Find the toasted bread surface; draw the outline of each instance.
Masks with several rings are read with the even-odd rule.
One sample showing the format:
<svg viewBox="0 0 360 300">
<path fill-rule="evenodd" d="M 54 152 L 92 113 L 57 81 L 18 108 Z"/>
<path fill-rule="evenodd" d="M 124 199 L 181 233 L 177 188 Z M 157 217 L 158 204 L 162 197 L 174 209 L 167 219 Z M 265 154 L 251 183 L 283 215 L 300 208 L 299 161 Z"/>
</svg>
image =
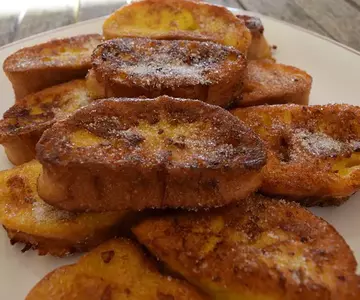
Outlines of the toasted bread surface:
<svg viewBox="0 0 360 300">
<path fill-rule="evenodd" d="M 97 47 L 92 56 L 92 68 L 88 76 L 88 86 L 93 98 L 124 97 L 135 97 L 144 96 L 148 98 L 153 98 L 163 95 L 167 95 L 182 98 L 197 99 L 208 103 L 225 107 L 229 106 L 241 89 L 246 67 L 246 58 L 236 49 L 209 42 L 187 41 L 163 41 L 138 38 L 134 39 L 124 38 L 107 41 Z"/>
<path fill-rule="evenodd" d="M 267 59 L 272 59 L 272 53 L 271 48 L 266 39 L 264 35 L 264 27 L 259 17 L 244 15 L 237 15 L 236 17 L 243 21 L 248 29 L 250 30 L 252 37 L 250 46 L 248 50 L 247 58 L 250 60 Z"/>
<path fill-rule="evenodd" d="M 41 164 L 35 160 L 20 166 L 0 172 L 0 221 L 6 229 L 12 244 L 19 242 L 25 243 L 25 250 L 32 248 L 38 250 L 39 255 L 51 254 L 57 256 L 63 256 L 75 252 L 87 251 L 97 246 L 108 239 L 114 237 L 121 229 L 122 222 L 127 216 L 128 212 L 100 213 L 91 213 L 77 214 L 61 210 L 51 206 L 42 201 L 37 192 L 37 181 L 41 171 Z"/>
<path fill-rule="evenodd" d="M 189 40 L 210 41 L 228 46 L 232 46 L 246 54 L 251 42 L 251 34 L 245 25 L 243 21 L 238 19 L 230 11 L 223 7 L 209 4 L 200 1 L 182 0 L 165 0 L 161 1 L 153 0 L 141 0 L 122 7 L 116 11 L 104 22 L 103 29 L 103 34 L 106 39 L 111 39 L 121 37 L 146 37 L 154 39 L 181 40 Z"/>
<path fill-rule="evenodd" d="M 81 35 L 62 39 L 52 40 L 51 41 L 22 49 L 9 56 L 4 62 L 3 67 L 4 71 L 11 82 L 13 87 L 16 99 L 21 99 L 27 95 L 61 83 L 63 83 L 74 79 L 85 78 L 88 70 L 91 66 L 91 54 L 94 49 L 101 41 L 102 37 L 97 34 L 90 34 L 86 35 Z"/>
<path fill-rule="evenodd" d="M 66 120 L 58 122 L 45 132 L 37 145 L 37 156 L 44 167 L 38 186 L 40 196 L 49 203 L 64 209 L 81 211 L 85 210 L 98 211 L 132 209 L 175 207 L 194 208 L 220 206 L 233 201 L 241 200 L 258 187 L 261 181 L 260 170 L 267 160 L 261 140 L 239 120 L 223 109 L 199 101 L 162 96 L 156 99 L 107 99 L 96 102 L 78 111 Z"/>
<path fill-rule="evenodd" d="M 186 300 L 190 299 L 199 300 L 205 298 L 201 295 L 192 287 L 186 283 L 168 276 L 169 277 L 162 276 L 156 269 L 152 261 L 147 258 L 136 245 L 129 240 L 113 240 L 103 244 L 91 252 L 82 257 L 76 264 L 58 268 L 43 278 L 30 292 L 27 296 L 25 300 L 40 300 L 44 299 L 61 300 L 126 300 L 137 299 L 162 300 L 168 299 L 179 300 Z"/>
<path fill-rule="evenodd" d="M 312 77 L 306 73 L 306 72 L 294 67 L 275 63 L 269 60 L 258 60 L 254 61 L 249 61 L 244 80 L 244 85 L 242 94 L 235 103 L 235 106 L 244 107 L 268 104 L 283 104 L 290 103 L 307 105 L 309 101 L 309 97 L 312 85 Z"/>
<path fill-rule="evenodd" d="M 333 227 L 297 204 L 268 198 L 258 195 L 254 195 L 232 207 L 226 207 L 208 212 L 184 213 L 176 213 L 171 216 L 148 219 L 133 229 L 137 239 L 170 268 L 207 293 L 211 299 L 231 300 L 235 299 L 298 300 L 325 300 L 358 299 L 359 292 L 356 274 L 356 261 L 349 247 Z"/>
<path fill-rule="evenodd" d="M 263 170 L 264 179 L 261 189 L 263 193 L 270 195 L 284 196 L 297 201 L 304 205 L 339 205 L 360 188 L 360 157 L 358 153 L 360 136 L 360 107 L 343 104 L 306 106 L 287 104 L 289 105 L 260 106 L 235 110 L 231 112 L 237 116 L 258 133 L 267 145 L 268 151 L 268 164 Z"/>
<path fill-rule="evenodd" d="M 57 120 L 64 118 L 68 114 L 83 106 L 89 104 L 90 99 L 86 85 L 85 80 L 75 80 L 67 83 L 61 84 L 27 96 L 20 100 L 8 110 L 4 113 L 4 117 L 0 122 L 0 142 L 5 148 L 6 153 L 10 161 L 15 165 L 19 165 L 29 161 L 35 158 L 35 146 L 44 130 L 48 128 Z"/>
</svg>

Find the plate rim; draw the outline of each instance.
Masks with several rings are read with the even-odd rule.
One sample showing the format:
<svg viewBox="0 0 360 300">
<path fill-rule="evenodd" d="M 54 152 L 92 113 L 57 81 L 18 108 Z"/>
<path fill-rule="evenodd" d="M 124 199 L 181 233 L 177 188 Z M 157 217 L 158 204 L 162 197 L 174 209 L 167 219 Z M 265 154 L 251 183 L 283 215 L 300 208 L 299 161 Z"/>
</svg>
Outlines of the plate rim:
<svg viewBox="0 0 360 300">
<path fill-rule="evenodd" d="M 353 48 L 324 35 L 302 27 L 277 18 L 261 14 L 257 12 L 249 11 L 243 9 L 225 6 L 222 6 L 234 13 L 245 13 L 259 17 L 261 19 L 269 19 L 271 20 L 293 28 L 306 33 L 320 39 L 324 40 L 344 49 L 353 53 L 358 56 L 360 56 L 360 49 L 359 51 Z M 13 46 L 33 40 L 62 30 L 76 27 L 81 26 L 98 21 L 102 20 L 108 17 L 109 15 L 99 17 L 67 25 L 56 28 L 35 34 L 30 36 L 7 44 L 0 47 L 0 52 L 4 50 Z"/>
</svg>

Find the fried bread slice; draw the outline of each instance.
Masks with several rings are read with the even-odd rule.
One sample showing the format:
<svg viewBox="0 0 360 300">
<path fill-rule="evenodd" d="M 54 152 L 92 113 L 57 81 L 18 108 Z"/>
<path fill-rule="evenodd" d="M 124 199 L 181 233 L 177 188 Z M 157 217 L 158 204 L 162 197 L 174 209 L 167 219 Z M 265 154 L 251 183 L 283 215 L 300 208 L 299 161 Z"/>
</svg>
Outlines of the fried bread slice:
<svg viewBox="0 0 360 300">
<path fill-rule="evenodd" d="M 228 46 L 232 46 L 246 54 L 251 42 L 251 34 L 245 25 L 243 21 L 239 19 L 224 7 L 209 4 L 201 1 L 183 0 L 141 0 L 122 7 L 111 15 L 103 24 L 103 34 L 106 39 L 111 39 L 121 37 L 146 37 L 154 39 L 179 40 L 187 40 L 210 41 Z"/>
<path fill-rule="evenodd" d="M 268 104 L 283 104 L 290 103 L 306 105 L 308 104 L 312 83 L 312 77 L 304 71 L 292 66 L 274 63 L 272 60 L 257 60 L 255 61 L 249 61 L 244 80 L 244 84 L 243 91 L 240 97 L 236 100 L 234 105 L 238 107 L 244 107 Z"/>
<path fill-rule="evenodd" d="M 87 251 L 95 247 L 118 234 L 125 225 L 122 223 L 129 219 L 130 213 L 124 212 L 102 213 L 89 213 L 77 214 L 57 209 L 47 204 L 41 200 L 37 192 L 37 181 L 42 168 L 40 163 L 35 160 L 9 170 L 0 171 L 0 221 L 7 231 L 12 244 L 19 242 L 25 243 L 24 251 L 31 248 L 38 251 L 39 255 L 43 255 L 50 254 L 56 256 L 64 256 L 76 252 L 80 252 Z"/>
<path fill-rule="evenodd" d="M 241 89 L 246 67 L 246 58 L 236 49 L 209 42 L 187 41 L 166 41 L 137 38 L 133 39 L 124 38 L 107 41 L 97 47 L 92 56 L 92 68 L 88 76 L 88 87 L 93 98 L 124 97 L 132 98 L 142 96 L 153 98 L 164 95 L 182 98 L 197 99 L 208 103 L 225 107 L 229 106 Z"/>
<path fill-rule="evenodd" d="M 268 43 L 264 35 L 264 27 L 259 17 L 244 15 L 237 15 L 236 17 L 242 20 L 250 31 L 252 36 L 250 47 L 249 46 L 247 57 L 249 60 L 268 59 L 272 59 L 272 54 L 271 47 Z"/>
<path fill-rule="evenodd" d="M 85 80 L 76 80 L 49 88 L 42 91 L 26 96 L 5 112 L 2 120 L 0 120 L 0 143 L 5 147 L 5 151 L 10 161 L 15 165 L 19 165 L 29 161 L 35 158 L 35 146 L 44 131 L 52 125 L 57 120 L 64 118 L 68 114 L 83 106 L 89 104 L 90 99 L 86 85 Z"/>
<path fill-rule="evenodd" d="M 360 188 L 360 157 L 358 153 L 360 137 L 360 107 L 343 104 L 307 106 L 288 104 L 286 105 L 260 106 L 235 110 L 231 112 L 242 120 L 261 136 L 268 148 L 268 162 L 263 171 L 264 178 L 261 191 L 269 195 L 283 196 L 309 206 L 322 205 L 339 205 Z"/>
<path fill-rule="evenodd" d="M 358 299 L 359 293 L 358 279 L 355 273 L 357 264 L 353 254 L 348 245 L 332 226 L 295 203 L 288 203 L 283 200 L 276 200 L 254 195 L 232 207 L 226 207 L 206 212 L 177 213 L 173 215 L 149 219 L 135 227 L 133 231 L 140 242 L 146 246 L 156 257 L 167 264 L 167 266 L 210 295 L 211 299 L 231 300 L 235 299 L 308 300 L 343 300 Z"/>
<path fill-rule="evenodd" d="M 221 206 L 245 198 L 261 184 L 260 170 L 266 162 L 265 150 L 260 139 L 240 121 L 226 110 L 199 101 L 162 96 L 156 99 L 107 99 L 99 101 L 79 110 L 69 118 L 58 122 L 45 132 L 37 145 L 37 156 L 44 168 L 38 184 L 39 195 L 48 203 L 69 211 L 110 211 L 114 210 L 175 207 L 193 208 Z"/>
<path fill-rule="evenodd" d="M 51 40 L 51 41 L 22 49 L 9 56 L 4 62 L 3 69 L 12 84 L 16 99 L 21 99 L 29 94 L 40 91 L 46 88 L 75 79 L 85 78 L 88 70 L 91 66 L 91 54 L 97 45 L 101 42 L 102 38 L 99 34 L 87 34 L 61 39 Z"/>
<path fill-rule="evenodd" d="M 43 300 L 47 299 L 58 300 L 126 300 L 136 300 L 140 299 L 163 300 L 169 299 L 176 300 L 186 300 L 191 299 L 198 300 L 206 298 L 201 295 L 192 287 L 184 281 L 178 280 L 169 276 L 165 277 L 158 272 L 153 262 L 143 254 L 139 247 L 129 240 L 120 239 L 108 241 L 94 250 L 80 258 L 76 264 L 60 267 L 47 275 L 30 291 L 25 300 Z"/>
</svg>

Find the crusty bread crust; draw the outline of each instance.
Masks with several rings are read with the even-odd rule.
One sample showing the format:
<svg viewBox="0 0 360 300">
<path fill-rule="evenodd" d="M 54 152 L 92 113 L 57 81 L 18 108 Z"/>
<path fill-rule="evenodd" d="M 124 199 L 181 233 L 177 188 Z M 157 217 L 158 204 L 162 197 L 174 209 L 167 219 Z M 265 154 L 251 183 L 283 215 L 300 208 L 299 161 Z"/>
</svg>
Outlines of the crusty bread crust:
<svg viewBox="0 0 360 300">
<path fill-rule="evenodd" d="M 49 88 L 44 90 L 27 96 L 21 99 L 14 105 L 4 113 L 4 117 L 0 122 L 0 142 L 5 148 L 6 153 L 9 159 L 13 164 L 18 165 L 25 163 L 35 158 L 35 146 L 45 129 L 49 128 L 55 121 L 64 118 L 68 114 L 83 106 L 88 104 L 90 100 L 86 86 L 85 80 L 76 80 Z"/>
<path fill-rule="evenodd" d="M 235 110 L 231 112 L 237 116 L 261 136 L 268 148 L 268 163 L 263 170 L 264 178 L 261 190 L 265 194 L 285 197 L 298 201 L 303 205 L 311 206 L 320 205 L 339 205 L 360 188 L 359 148 L 360 132 L 360 108 L 345 104 L 305 106 L 288 104 L 288 105 L 261 106 Z"/>
<path fill-rule="evenodd" d="M 261 184 L 260 170 L 267 161 L 263 145 L 259 138 L 241 122 L 223 109 L 194 100 L 178 99 L 163 96 L 156 99 L 108 99 L 96 102 L 78 111 L 67 119 L 59 122 L 45 132 L 37 145 L 37 157 L 45 168 L 38 182 L 39 195 L 48 203 L 67 210 L 84 211 L 109 211 L 113 210 L 176 207 L 195 208 L 220 206 L 245 198 Z"/>
<path fill-rule="evenodd" d="M 3 69 L 12 84 L 16 99 L 21 99 L 29 94 L 42 90 L 49 87 L 75 79 L 85 78 L 88 70 L 91 66 L 91 54 L 94 49 L 101 41 L 102 37 L 97 34 L 90 34 L 86 35 L 81 35 L 68 38 L 52 40 L 51 41 L 22 49 L 9 56 L 4 62 Z"/>
<path fill-rule="evenodd" d="M 264 35 L 264 27 L 259 17 L 244 15 L 237 15 L 237 17 L 245 23 L 246 27 L 250 30 L 252 37 L 250 46 L 248 50 L 247 57 L 249 60 L 268 59 L 272 59 L 272 54 L 271 47 L 268 43 Z"/>
<path fill-rule="evenodd" d="M 236 107 L 244 107 L 268 104 L 282 104 L 291 103 L 304 105 L 308 105 L 312 82 L 312 77 L 306 73 L 306 72 L 294 67 L 275 63 L 270 60 L 259 60 L 255 61 L 249 61 L 244 80 L 244 86 L 242 94 L 234 104 Z"/>
<path fill-rule="evenodd" d="M 360 293 L 356 272 L 356 260 L 350 248 L 336 230 L 329 224 L 298 205 L 255 195 L 231 207 L 226 207 L 208 212 L 184 213 L 176 213 L 167 216 L 148 219 L 133 229 L 136 236 L 159 260 L 165 262 L 168 267 L 210 295 L 211 299 L 242 299 L 341 300 L 357 300 Z"/>
<path fill-rule="evenodd" d="M 94 98 L 122 97 L 135 98 L 141 96 L 153 98 L 163 95 L 167 95 L 180 98 L 197 99 L 208 103 L 225 107 L 230 105 L 233 100 L 239 93 L 242 87 L 242 79 L 245 73 L 246 63 L 245 57 L 236 49 L 209 42 L 185 41 L 165 41 L 145 39 L 134 39 L 124 38 L 105 42 L 97 47 L 92 56 L 92 68 L 88 76 L 88 87 Z"/>
<path fill-rule="evenodd" d="M 156 0 L 141 0 L 122 7 L 113 13 L 103 24 L 103 34 L 106 39 L 110 39 L 122 37 L 145 37 L 153 39 L 172 40 L 187 40 L 210 41 L 228 46 L 232 46 L 246 54 L 251 42 L 251 34 L 245 25 L 243 21 L 239 19 L 225 7 L 213 5 L 201 1 L 181 0 L 164 0 L 160 1 Z"/>
<path fill-rule="evenodd" d="M 48 254 L 61 257 L 76 252 L 81 252 L 90 250 L 105 241 L 129 229 L 131 222 L 123 224 L 128 221 L 131 221 L 132 215 L 126 212 L 108 213 L 97 214 L 93 213 L 83 214 L 75 214 L 52 207 L 41 200 L 37 192 L 37 180 L 41 171 L 41 164 L 35 160 L 17 167 L 0 172 L 0 221 L 5 228 L 12 244 L 20 242 L 25 244 L 23 251 L 31 249 L 37 250 L 40 256 Z"/>
<path fill-rule="evenodd" d="M 136 300 L 145 299 L 174 300 L 203 300 L 208 299 L 198 293 L 194 288 L 184 281 L 173 278 L 169 276 L 164 276 L 159 273 L 153 261 L 144 254 L 139 247 L 129 240 L 121 239 L 106 242 L 86 255 L 82 256 L 76 264 L 61 267 L 53 271 L 47 275 L 38 283 L 34 287 L 27 296 L 25 300 L 91 300 L 102 300 L 121 299 Z"/>
</svg>

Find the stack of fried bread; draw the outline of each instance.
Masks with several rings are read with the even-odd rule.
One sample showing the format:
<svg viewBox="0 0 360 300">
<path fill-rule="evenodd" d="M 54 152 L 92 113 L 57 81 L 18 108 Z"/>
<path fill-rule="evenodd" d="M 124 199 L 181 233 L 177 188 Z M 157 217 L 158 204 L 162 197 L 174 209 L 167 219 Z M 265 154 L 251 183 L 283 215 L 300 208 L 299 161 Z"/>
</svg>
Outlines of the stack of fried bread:
<svg viewBox="0 0 360 300">
<path fill-rule="evenodd" d="M 103 300 L 128 299 L 213 299 L 220 300 L 247 299 L 288 300 L 313 299 L 344 300 L 360 299 L 360 279 L 356 272 L 357 262 L 348 244 L 332 226 L 303 207 L 340 205 L 360 188 L 360 108 L 344 104 L 317 106 L 308 106 L 312 77 L 298 68 L 276 63 L 264 35 L 264 28 L 259 18 L 234 15 L 225 8 L 193 0 L 142 0 L 124 6 L 107 18 L 103 26 L 103 34 L 71 37 L 19 50 L 5 61 L 4 70 L 13 86 L 17 100 L 0 121 L 0 140 L 9 159 L 17 167 L 0 172 L 0 219 L 12 243 L 24 243 L 23 251 L 37 250 L 40 255 L 64 256 L 78 252 L 88 252 L 75 264 L 59 268 L 50 273 L 29 292 L 27 300 L 55 299 Z"/>
</svg>

